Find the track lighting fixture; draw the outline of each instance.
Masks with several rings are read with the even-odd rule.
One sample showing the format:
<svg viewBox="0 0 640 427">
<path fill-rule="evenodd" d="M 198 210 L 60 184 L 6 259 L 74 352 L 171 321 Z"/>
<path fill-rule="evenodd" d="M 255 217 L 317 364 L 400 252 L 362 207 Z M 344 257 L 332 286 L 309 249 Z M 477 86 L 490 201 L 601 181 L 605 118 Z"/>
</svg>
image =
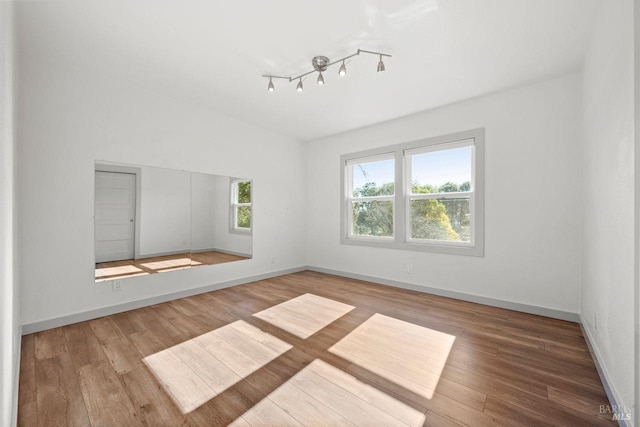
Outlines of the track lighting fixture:
<svg viewBox="0 0 640 427">
<path fill-rule="evenodd" d="M 382 59 L 382 55 L 380 55 L 380 57 L 377 68 L 377 72 L 381 72 L 385 71 L 385 66 Z"/>
<path fill-rule="evenodd" d="M 345 61 L 343 60 L 338 72 L 339 76 L 345 76 L 347 73 L 346 68 Z"/>
<path fill-rule="evenodd" d="M 312 59 L 313 70 L 294 77 L 281 76 L 275 75 L 265 75 L 261 76 L 269 79 L 268 89 L 269 93 L 275 91 L 275 87 L 273 83 L 273 79 L 284 79 L 290 82 L 297 80 L 299 81 L 295 89 L 300 92 L 303 91 L 302 78 L 313 73 L 318 73 L 317 84 L 322 86 L 325 82 L 323 72 L 327 70 L 328 67 L 340 62 L 342 63 L 338 71 L 338 76 L 344 76 L 347 74 L 346 67 L 346 60 L 359 55 L 362 53 L 370 54 L 379 56 L 379 61 L 377 65 L 377 72 L 385 71 L 385 65 L 383 61 L 383 57 L 392 57 L 388 54 L 358 49 L 356 53 L 344 57 L 332 62 L 325 56 L 317 56 Z"/>
</svg>

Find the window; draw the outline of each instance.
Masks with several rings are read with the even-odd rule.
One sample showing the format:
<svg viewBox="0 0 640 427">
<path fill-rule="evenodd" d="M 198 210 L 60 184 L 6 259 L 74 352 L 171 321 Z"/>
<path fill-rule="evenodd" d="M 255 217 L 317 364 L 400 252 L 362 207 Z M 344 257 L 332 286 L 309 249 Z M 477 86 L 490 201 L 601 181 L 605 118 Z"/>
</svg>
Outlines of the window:
<svg viewBox="0 0 640 427">
<path fill-rule="evenodd" d="M 473 198 L 472 177 L 473 139 L 455 143 L 434 145 L 405 151 L 405 159 L 407 177 L 406 184 L 408 189 L 407 206 L 407 241 L 426 242 L 431 241 L 471 244 L 471 206 Z"/>
<path fill-rule="evenodd" d="M 343 205 L 342 234 L 341 243 L 424 251 L 483 256 L 483 190 L 484 129 L 479 129 L 369 151 L 342 156 Z"/>
<path fill-rule="evenodd" d="M 350 236 L 369 237 L 392 238 L 394 234 L 394 195 L 395 191 L 394 180 L 394 162 L 393 153 L 378 156 L 347 161 L 347 169 L 349 186 L 347 197 L 350 211 L 348 215 Z"/>
<path fill-rule="evenodd" d="M 252 182 L 249 180 L 233 180 L 231 184 L 232 205 L 231 226 L 232 231 L 239 232 L 251 233 L 252 219 L 252 190 L 251 186 Z"/>
</svg>

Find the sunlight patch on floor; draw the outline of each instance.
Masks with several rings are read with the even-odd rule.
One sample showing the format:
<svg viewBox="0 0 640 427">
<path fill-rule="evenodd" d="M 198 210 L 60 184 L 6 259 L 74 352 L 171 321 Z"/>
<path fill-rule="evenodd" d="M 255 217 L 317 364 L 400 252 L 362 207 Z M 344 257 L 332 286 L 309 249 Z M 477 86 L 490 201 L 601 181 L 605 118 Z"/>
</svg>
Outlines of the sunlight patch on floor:
<svg viewBox="0 0 640 427">
<path fill-rule="evenodd" d="M 304 339 L 309 337 L 349 312 L 356 307 L 326 298 L 311 294 L 305 294 L 269 308 L 253 315 L 254 316 L 299 337 Z"/>
<path fill-rule="evenodd" d="M 290 349 L 292 346 L 242 320 L 240 320 L 144 358 L 143 360 L 173 399 L 184 414 L 197 408 Z"/>
<path fill-rule="evenodd" d="M 424 421 L 424 411 L 416 409 L 377 389 L 359 380 L 353 376 L 319 359 L 316 359 L 246 412 L 231 425 L 235 427 L 250 425 L 254 426 L 261 425 L 287 426 L 314 425 L 409 426 L 422 426 Z"/>
<path fill-rule="evenodd" d="M 133 265 L 127 263 L 127 265 L 99 268 L 95 269 L 95 276 L 96 280 L 105 280 L 115 276 L 120 277 L 130 277 L 142 275 L 147 275 L 148 273 Z"/>
<path fill-rule="evenodd" d="M 148 262 L 139 262 L 140 265 L 151 270 L 157 270 L 176 269 L 188 267 L 191 265 L 191 257 L 184 257 L 182 258 L 175 258 L 164 260 Z"/>
<path fill-rule="evenodd" d="M 410 391 L 428 399 L 432 398 L 454 342 L 455 336 L 379 314 L 374 315 L 329 349 L 329 351 L 377 375 Z"/>
</svg>

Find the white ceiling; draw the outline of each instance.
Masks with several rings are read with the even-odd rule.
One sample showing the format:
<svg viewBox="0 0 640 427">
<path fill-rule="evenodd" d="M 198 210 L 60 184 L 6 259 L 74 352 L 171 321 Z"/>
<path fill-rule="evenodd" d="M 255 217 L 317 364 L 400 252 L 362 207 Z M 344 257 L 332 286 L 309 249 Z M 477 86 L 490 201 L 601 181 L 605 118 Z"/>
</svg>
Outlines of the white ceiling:
<svg viewBox="0 0 640 427">
<path fill-rule="evenodd" d="M 78 65 L 94 67 L 134 85 L 141 86 L 208 107 L 244 121 L 267 127 L 302 140 L 311 140 L 476 96 L 580 70 L 598 0 L 327 0 L 321 1 L 283 0 L 216 1 L 212 0 L 54 0 L 18 3 L 19 46 L 33 55 L 47 55 L 57 61 L 72 61 Z M 346 79 L 337 77 L 337 65 L 325 72 L 326 85 L 317 87 L 313 74 L 305 83 L 305 91 L 297 94 L 294 83 L 275 81 L 277 91 L 268 94 L 262 73 L 293 75 L 311 70 L 310 58 L 322 54 L 334 59 L 355 52 L 358 48 L 388 52 L 394 56 L 385 61 L 387 72 L 376 73 L 377 57 L 365 55 L 352 59 Z"/>
</svg>

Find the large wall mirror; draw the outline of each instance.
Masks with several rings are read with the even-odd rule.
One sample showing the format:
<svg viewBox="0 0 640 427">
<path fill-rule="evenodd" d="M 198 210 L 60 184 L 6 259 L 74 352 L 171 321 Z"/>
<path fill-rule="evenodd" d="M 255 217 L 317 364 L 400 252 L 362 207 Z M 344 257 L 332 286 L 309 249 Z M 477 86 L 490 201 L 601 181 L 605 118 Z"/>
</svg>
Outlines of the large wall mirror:
<svg viewBox="0 0 640 427">
<path fill-rule="evenodd" d="M 113 280 L 195 267 L 250 259 L 252 255 L 252 181 L 248 179 L 127 164 L 98 161 L 95 165 L 95 212 L 94 216 L 95 232 L 95 281 Z"/>
</svg>

